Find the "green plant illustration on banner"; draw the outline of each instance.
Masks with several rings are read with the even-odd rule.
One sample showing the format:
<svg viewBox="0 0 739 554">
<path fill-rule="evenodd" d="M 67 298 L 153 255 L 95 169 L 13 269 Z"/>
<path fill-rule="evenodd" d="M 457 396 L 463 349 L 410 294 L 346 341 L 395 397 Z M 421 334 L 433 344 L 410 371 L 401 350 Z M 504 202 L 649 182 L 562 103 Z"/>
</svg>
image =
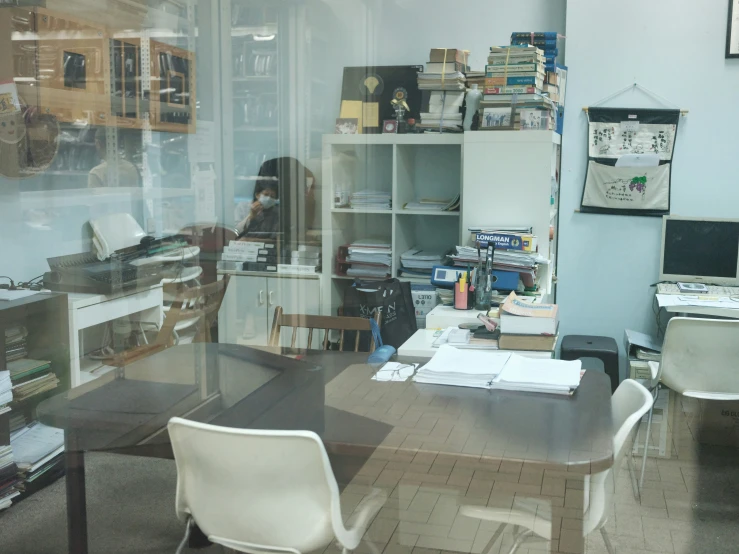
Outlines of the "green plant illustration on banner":
<svg viewBox="0 0 739 554">
<path fill-rule="evenodd" d="M 637 191 L 643 195 L 646 192 L 647 178 L 646 176 L 642 176 L 638 177 L 633 177 L 629 185 L 629 188 L 632 192 L 636 188 Z"/>
</svg>

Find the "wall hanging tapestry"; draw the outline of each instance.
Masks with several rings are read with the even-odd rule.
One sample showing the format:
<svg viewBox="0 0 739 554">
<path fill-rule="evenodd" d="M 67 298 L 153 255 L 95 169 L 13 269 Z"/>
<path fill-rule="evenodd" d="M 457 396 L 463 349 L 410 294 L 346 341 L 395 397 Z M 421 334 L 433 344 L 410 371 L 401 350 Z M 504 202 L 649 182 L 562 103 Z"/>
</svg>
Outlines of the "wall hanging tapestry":
<svg viewBox="0 0 739 554">
<path fill-rule="evenodd" d="M 589 107 L 587 111 L 589 119 L 588 132 L 588 164 L 580 211 L 586 213 L 653 216 L 660 216 L 670 213 L 670 192 L 672 160 L 678 124 L 681 113 L 680 109 L 642 109 Z"/>
</svg>

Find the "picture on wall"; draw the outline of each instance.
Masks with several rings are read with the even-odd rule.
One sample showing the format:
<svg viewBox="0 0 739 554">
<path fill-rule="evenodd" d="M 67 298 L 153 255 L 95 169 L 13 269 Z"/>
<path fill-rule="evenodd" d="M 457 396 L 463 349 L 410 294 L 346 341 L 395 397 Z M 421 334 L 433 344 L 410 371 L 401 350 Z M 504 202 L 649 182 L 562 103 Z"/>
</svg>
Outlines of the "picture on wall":
<svg viewBox="0 0 739 554">
<path fill-rule="evenodd" d="M 600 108 L 590 107 L 588 111 L 589 120 L 588 133 L 588 164 L 580 212 L 625 215 L 662 216 L 670 213 L 670 193 L 672 161 L 680 110 L 615 108 Z"/>
<path fill-rule="evenodd" d="M 725 58 L 739 58 L 739 0 L 729 0 L 727 31 L 726 49 Z"/>
</svg>

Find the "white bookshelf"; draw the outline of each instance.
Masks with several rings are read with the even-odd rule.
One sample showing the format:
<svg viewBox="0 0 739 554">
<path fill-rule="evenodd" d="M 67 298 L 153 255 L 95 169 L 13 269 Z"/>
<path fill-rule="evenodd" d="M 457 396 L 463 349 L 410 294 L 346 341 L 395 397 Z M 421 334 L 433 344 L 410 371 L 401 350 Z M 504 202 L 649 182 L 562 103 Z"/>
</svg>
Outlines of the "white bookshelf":
<svg viewBox="0 0 739 554">
<path fill-rule="evenodd" d="M 400 267 L 400 255 L 411 247 L 451 249 L 457 244 L 472 244 L 468 228 L 475 225 L 531 225 L 539 238 L 540 252 L 552 262 L 540 268 L 539 281 L 544 301 L 553 301 L 553 283 L 557 221 L 557 187 L 555 178 L 559 156 L 560 135 L 548 131 L 504 132 L 480 131 L 462 134 L 356 135 L 323 135 L 323 219 L 324 223 L 322 293 L 323 314 L 334 314 L 343 301 L 343 293 L 353 278 L 336 275 L 336 257 L 338 247 L 363 238 L 385 238 L 393 247 L 392 276 L 396 276 Z M 389 192 L 392 198 L 392 208 L 388 210 L 360 210 L 334 206 L 334 194 L 337 188 L 352 192 L 367 189 Z M 403 209 L 405 203 L 422 198 L 451 198 L 457 194 L 461 195 L 460 210 L 453 212 L 431 212 Z M 555 241 L 548 240 L 550 221 L 555 229 Z M 412 282 L 428 282 L 427 280 L 400 278 Z"/>
<path fill-rule="evenodd" d="M 400 255 L 411 247 L 452 249 L 460 240 L 461 212 L 432 212 L 403 209 L 406 203 L 423 198 L 451 198 L 462 192 L 462 135 L 446 134 L 441 135 L 421 134 L 403 135 L 379 134 L 375 135 L 323 135 L 323 219 L 324 223 L 322 297 L 324 314 L 334 314 L 342 302 L 345 288 L 351 284 L 352 278 L 336 274 L 336 255 L 339 247 L 363 238 L 382 238 L 392 245 L 393 253 L 391 275 L 396 276 L 400 267 Z M 369 189 L 390 193 L 393 207 L 389 210 L 340 208 L 334 207 L 334 193 L 338 188 L 351 192 Z M 402 279 L 414 282 L 423 282 L 418 279 Z"/>
</svg>

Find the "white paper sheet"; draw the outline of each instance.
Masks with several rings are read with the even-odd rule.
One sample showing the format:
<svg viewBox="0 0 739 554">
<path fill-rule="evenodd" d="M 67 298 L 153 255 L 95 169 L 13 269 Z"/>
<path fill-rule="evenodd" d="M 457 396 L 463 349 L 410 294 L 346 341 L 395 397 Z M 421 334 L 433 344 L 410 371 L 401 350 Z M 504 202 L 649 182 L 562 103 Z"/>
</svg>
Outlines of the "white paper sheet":
<svg viewBox="0 0 739 554">
<path fill-rule="evenodd" d="M 685 295 L 657 294 L 657 300 L 660 307 L 686 306 L 709 307 L 716 308 L 735 309 L 739 310 L 739 300 L 734 300 L 730 297 L 720 297 L 708 295 Z"/>
</svg>

